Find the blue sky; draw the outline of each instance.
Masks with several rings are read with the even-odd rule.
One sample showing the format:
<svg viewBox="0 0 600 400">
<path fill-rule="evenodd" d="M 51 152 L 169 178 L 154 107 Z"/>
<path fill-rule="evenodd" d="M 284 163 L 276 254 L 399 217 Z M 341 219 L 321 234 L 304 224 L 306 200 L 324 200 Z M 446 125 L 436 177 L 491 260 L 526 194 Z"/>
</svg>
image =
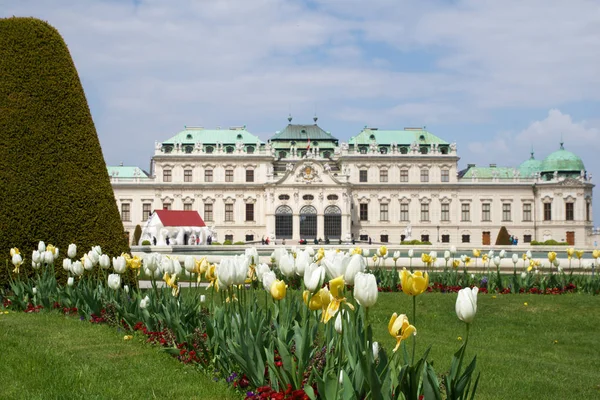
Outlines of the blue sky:
<svg viewBox="0 0 600 400">
<path fill-rule="evenodd" d="M 66 40 L 82 80 L 107 163 L 134 165 L 148 169 L 155 142 L 165 140 L 189 124 L 208 127 L 244 125 L 264 140 L 285 126 L 290 110 L 296 123 L 311 122 L 316 108 L 320 126 L 345 141 L 366 125 L 390 129 L 421 125 L 447 141 L 457 141 L 461 167 L 469 163 L 515 166 L 528 158 L 532 144 L 539 159 L 558 148 L 562 134 L 566 148 L 581 156 L 588 171 L 600 180 L 600 72 L 600 6 L 596 1 L 508 0 L 427 1 L 379 0 L 322 0 L 300 1 L 268 0 L 173 0 L 169 1 L 73 0 L 0 0 L 0 16 L 34 16 L 45 20 L 57 28 Z M 599 213 L 600 200 L 593 201 Z"/>
</svg>

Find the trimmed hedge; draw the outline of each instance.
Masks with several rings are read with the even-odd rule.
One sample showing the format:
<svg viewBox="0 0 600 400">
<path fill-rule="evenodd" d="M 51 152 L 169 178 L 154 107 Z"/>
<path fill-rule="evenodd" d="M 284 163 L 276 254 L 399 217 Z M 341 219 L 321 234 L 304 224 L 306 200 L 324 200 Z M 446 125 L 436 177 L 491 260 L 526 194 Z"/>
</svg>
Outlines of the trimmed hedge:
<svg viewBox="0 0 600 400">
<path fill-rule="evenodd" d="M 0 190 L 2 194 L 0 220 L 0 261 L 9 259 L 9 248 L 16 247 L 20 248 L 26 267 L 31 265 L 31 254 L 41 239 L 60 248 L 62 260 L 70 243 L 76 243 L 79 258 L 94 245 L 100 245 L 105 253 L 115 256 L 130 249 L 127 241 L 92 118 L 79 77 L 66 45 L 59 32 L 47 23 L 37 19 L 12 17 L 0 20 L 0 153 Z M 7 271 L 3 266 L 0 270 L 0 287 L 7 282 Z M 65 275 L 60 264 L 56 270 Z"/>
<path fill-rule="evenodd" d="M 402 245 L 431 245 L 431 242 L 427 241 L 422 241 L 418 240 L 414 239 L 416 240 L 407 241 L 403 241 L 399 244 Z"/>
<path fill-rule="evenodd" d="M 536 246 L 557 246 L 555 245 L 562 246 L 566 246 L 570 245 L 566 242 L 560 242 L 550 239 L 552 240 L 547 240 L 543 242 L 535 241 L 533 241 L 529 244 Z"/>
<path fill-rule="evenodd" d="M 140 225 L 138 223 L 135 228 L 133 238 L 133 245 L 136 246 L 139 244 L 141 237 L 142 233 L 142 229 Z"/>
</svg>

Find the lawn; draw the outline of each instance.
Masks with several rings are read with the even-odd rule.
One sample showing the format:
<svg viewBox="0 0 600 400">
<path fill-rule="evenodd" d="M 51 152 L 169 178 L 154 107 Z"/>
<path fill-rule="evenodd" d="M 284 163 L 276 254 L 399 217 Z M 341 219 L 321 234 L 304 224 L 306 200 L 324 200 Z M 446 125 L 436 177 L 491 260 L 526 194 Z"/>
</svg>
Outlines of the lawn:
<svg viewBox="0 0 600 400">
<path fill-rule="evenodd" d="M 192 366 L 184 365 L 158 348 L 144 343 L 144 338 L 139 336 L 127 341 L 123 339 L 125 333 L 104 325 L 94 325 L 74 317 L 65 317 L 56 313 L 25 314 L 12 312 L 0 315 L 0 399 L 7 399 L 180 399 L 235 399 L 241 397 L 229 389 L 225 383 L 217 383 Z"/>
<path fill-rule="evenodd" d="M 561 399 L 578 398 L 583 399 L 600 398 L 600 297 L 582 294 L 546 295 L 499 295 L 479 294 L 478 299 L 478 309 L 470 334 L 468 353 L 469 359 L 476 354 L 481 378 L 477 397 L 483 399 Z M 452 352 L 457 350 L 461 343 L 457 337 L 465 338 L 465 324 L 457 319 L 454 309 L 457 294 L 425 293 L 417 297 L 417 355 L 422 354 L 428 345 L 432 345 L 430 356 L 438 373 L 446 371 L 449 366 Z M 404 313 L 412 317 L 412 299 L 404 294 L 380 293 L 378 301 L 371 314 L 376 338 L 381 341 L 386 349 L 392 348 L 395 342 L 387 332 L 387 323 L 392 312 Z"/>
<path fill-rule="evenodd" d="M 123 341 L 124 332 L 102 325 L 95 325 L 53 313 L 28 314 L 12 313 L 0 316 L 0 373 L 3 383 L 0 387 L 0 399 L 23 398 L 171 398 L 224 399 L 242 397 L 190 366 L 185 366 L 156 347 L 146 344 L 140 335 L 129 341 Z M 479 294 L 478 310 L 471 332 L 468 351 L 469 358 L 476 354 L 481 378 L 477 399 L 535 399 L 600 398 L 600 313 L 600 297 L 582 294 L 546 295 L 499 295 Z M 453 353 L 465 338 L 465 325 L 457 319 L 454 309 L 457 294 L 425 293 L 417 297 L 417 356 L 431 344 L 430 357 L 438 373 L 446 371 Z M 402 293 L 380 293 L 378 301 L 370 314 L 376 337 L 388 351 L 395 343 L 386 330 L 392 312 L 407 313 L 412 320 L 412 299 Z"/>
</svg>

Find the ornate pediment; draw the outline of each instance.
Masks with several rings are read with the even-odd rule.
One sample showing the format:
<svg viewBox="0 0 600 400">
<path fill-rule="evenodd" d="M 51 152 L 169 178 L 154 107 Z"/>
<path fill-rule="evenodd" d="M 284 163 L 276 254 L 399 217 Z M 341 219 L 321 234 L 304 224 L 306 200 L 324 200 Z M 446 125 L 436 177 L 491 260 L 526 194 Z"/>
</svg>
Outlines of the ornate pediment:
<svg viewBox="0 0 600 400">
<path fill-rule="evenodd" d="M 305 162 L 300 164 L 297 170 L 295 178 L 295 182 L 302 182 L 308 184 L 316 182 L 322 182 L 322 178 L 321 178 L 319 170 L 314 162 Z"/>
<path fill-rule="evenodd" d="M 583 186 L 582 182 L 577 179 L 571 178 L 565 178 L 565 179 L 558 182 L 557 185 L 562 186 L 579 187 Z"/>
</svg>

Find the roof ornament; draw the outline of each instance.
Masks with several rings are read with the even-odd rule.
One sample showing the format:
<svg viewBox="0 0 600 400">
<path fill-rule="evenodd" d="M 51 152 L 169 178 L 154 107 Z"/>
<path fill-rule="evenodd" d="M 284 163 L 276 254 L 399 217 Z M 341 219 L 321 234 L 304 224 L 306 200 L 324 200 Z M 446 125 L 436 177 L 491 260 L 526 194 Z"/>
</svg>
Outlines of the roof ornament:
<svg viewBox="0 0 600 400">
<path fill-rule="evenodd" d="M 564 145 L 563 134 L 561 133 L 560 149 L 560 150 L 564 150 Z"/>
<path fill-rule="evenodd" d="M 288 119 L 288 121 L 290 124 L 292 120 L 292 116 L 291 113 L 290 113 L 287 119 Z"/>
<path fill-rule="evenodd" d="M 316 125 L 318 118 L 316 114 L 315 114 L 313 118 L 313 120 L 315 123 Z"/>
</svg>

